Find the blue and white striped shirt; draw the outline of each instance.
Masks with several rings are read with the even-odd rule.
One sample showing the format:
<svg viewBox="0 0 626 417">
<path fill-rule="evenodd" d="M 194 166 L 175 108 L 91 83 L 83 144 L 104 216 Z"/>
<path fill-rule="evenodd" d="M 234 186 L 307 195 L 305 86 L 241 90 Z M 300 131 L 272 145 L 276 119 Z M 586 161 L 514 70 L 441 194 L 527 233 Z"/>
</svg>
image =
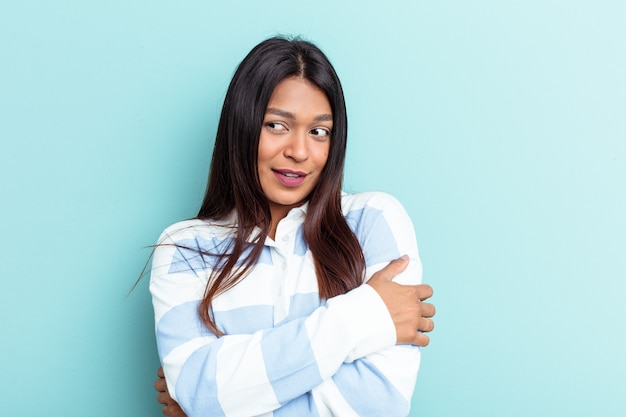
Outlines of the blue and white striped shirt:
<svg viewBox="0 0 626 417">
<path fill-rule="evenodd" d="M 215 299 L 212 305 L 216 324 L 227 335 L 218 338 L 204 327 L 198 317 L 197 310 L 215 261 L 190 247 L 218 254 L 233 237 L 234 218 L 216 222 L 189 220 L 175 224 L 164 231 L 154 254 L 150 284 L 155 314 L 157 345 L 170 393 L 181 405 L 189 417 L 204 416 L 244 417 L 261 416 L 342 416 L 404 416 L 408 414 L 420 360 L 419 348 L 408 345 L 395 345 L 395 328 L 383 301 L 371 286 L 363 285 L 345 294 L 320 301 L 312 256 L 303 238 L 302 227 L 307 208 L 307 204 L 293 210 L 279 223 L 274 240 L 267 238 L 261 257 L 242 281 Z M 419 284 L 422 272 L 412 223 L 399 202 L 386 193 L 372 192 L 342 196 L 342 208 L 348 223 L 361 244 L 366 262 L 366 280 L 393 260 L 406 253 L 411 259 L 409 267 L 393 281 L 405 284 Z"/>
</svg>

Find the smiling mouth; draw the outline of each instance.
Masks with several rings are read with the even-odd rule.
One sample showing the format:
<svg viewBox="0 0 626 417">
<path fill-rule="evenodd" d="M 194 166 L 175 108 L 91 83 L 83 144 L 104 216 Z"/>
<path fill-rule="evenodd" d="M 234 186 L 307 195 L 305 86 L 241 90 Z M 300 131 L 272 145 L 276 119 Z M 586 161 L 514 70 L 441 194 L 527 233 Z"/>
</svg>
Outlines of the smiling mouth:
<svg viewBox="0 0 626 417">
<path fill-rule="evenodd" d="M 307 175 L 306 173 L 298 171 L 286 170 L 272 170 L 274 174 L 280 183 L 288 187 L 295 187 L 301 185 L 304 181 Z"/>
<path fill-rule="evenodd" d="M 294 171 L 286 169 L 275 169 L 271 170 L 278 174 L 291 178 L 305 177 L 307 174 L 303 172 L 298 171 Z"/>
</svg>

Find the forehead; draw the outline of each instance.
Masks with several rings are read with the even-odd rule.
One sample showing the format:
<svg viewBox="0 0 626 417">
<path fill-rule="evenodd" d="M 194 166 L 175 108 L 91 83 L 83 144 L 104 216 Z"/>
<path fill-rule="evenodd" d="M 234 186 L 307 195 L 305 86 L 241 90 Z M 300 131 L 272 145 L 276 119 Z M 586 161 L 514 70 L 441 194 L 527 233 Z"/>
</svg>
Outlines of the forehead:
<svg viewBox="0 0 626 417">
<path fill-rule="evenodd" d="M 291 111 L 301 110 L 302 111 L 317 112 L 317 114 L 332 114 L 330 103 L 324 91 L 306 79 L 298 77 L 288 77 L 277 84 L 271 96 L 267 107 L 270 108 Z"/>
</svg>

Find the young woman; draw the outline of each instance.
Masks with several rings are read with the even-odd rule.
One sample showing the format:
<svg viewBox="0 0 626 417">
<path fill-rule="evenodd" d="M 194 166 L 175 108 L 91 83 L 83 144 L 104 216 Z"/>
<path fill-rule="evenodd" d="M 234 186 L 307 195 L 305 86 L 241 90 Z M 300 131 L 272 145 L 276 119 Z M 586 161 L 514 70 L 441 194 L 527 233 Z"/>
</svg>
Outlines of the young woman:
<svg viewBox="0 0 626 417">
<path fill-rule="evenodd" d="M 206 194 L 197 218 L 172 225 L 162 233 L 155 250 L 150 285 L 155 313 L 157 343 L 164 374 L 155 384 L 166 415 L 217 416 L 407 416 L 418 369 L 421 347 L 429 343 L 425 333 L 433 330 L 434 305 L 422 302 L 433 294 L 430 286 L 420 285 L 421 267 L 412 225 L 403 207 L 392 197 L 383 193 L 341 194 L 347 131 L 346 111 L 341 85 L 331 64 L 319 49 L 306 41 L 271 38 L 256 46 L 239 65 L 227 92 L 217 132 Z"/>
</svg>

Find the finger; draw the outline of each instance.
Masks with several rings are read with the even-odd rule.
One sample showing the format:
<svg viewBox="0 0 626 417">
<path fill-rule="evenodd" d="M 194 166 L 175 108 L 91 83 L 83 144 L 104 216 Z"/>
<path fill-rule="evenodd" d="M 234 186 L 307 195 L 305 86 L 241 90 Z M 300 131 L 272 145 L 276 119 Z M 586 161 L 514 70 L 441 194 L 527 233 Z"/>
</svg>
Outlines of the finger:
<svg viewBox="0 0 626 417">
<path fill-rule="evenodd" d="M 375 274 L 372 278 L 380 279 L 386 281 L 390 281 L 396 276 L 400 273 L 405 270 L 409 262 L 409 258 L 406 254 L 401 257 L 393 260 L 386 266 Z"/>
<path fill-rule="evenodd" d="M 434 321 L 426 318 L 421 318 L 419 321 L 418 330 L 422 332 L 429 332 L 433 331 L 435 326 Z"/>
<path fill-rule="evenodd" d="M 166 416 L 170 417 L 176 415 L 172 409 L 172 407 L 171 406 L 166 404 L 167 405 L 164 405 L 162 409 L 162 413 Z"/>
<path fill-rule="evenodd" d="M 422 333 L 416 333 L 415 337 L 412 344 L 416 346 L 425 347 L 429 345 L 430 339 L 428 336 Z"/>
<path fill-rule="evenodd" d="M 169 417 L 186 417 L 186 415 L 182 409 L 177 403 L 173 402 L 172 404 L 169 404 L 163 407 L 163 414 L 164 414 Z"/>
<path fill-rule="evenodd" d="M 420 305 L 420 310 L 422 318 L 423 317 L 429 318 L 433 317 L 436 313 L 436 309 L 434 305 L 430 303 L 421 302 L 419 305 Z"/>
<path fill-rule="evenodd" d="M 167 386 L 165 380 L 161 378 L 160 378 L 156 380 L 154 384 L 154 389 L 159 392 L 163 392 L 167 391 Z"/>
<path fill-rule="evenodd" d="M 420 284 L 418 285 L 417 286 L 419 299 L 423 301 L 433 296 L 433 290 L 431 286 L 426 284 Z"/>
<path fill-rule="evenodd" d="M 160 392 L 157 396 L 157 402 L 160 404 L 166 405 L 171 402 L 173 401 L 169 394 L 166 392 Z"/>
<path fill-rule="evenodd" d="M 157 371 L 157 376 L 161 378 L 164 378 L 165 377 L 164 372 L 162 367 L 159 367 Z"/>
</svg>

